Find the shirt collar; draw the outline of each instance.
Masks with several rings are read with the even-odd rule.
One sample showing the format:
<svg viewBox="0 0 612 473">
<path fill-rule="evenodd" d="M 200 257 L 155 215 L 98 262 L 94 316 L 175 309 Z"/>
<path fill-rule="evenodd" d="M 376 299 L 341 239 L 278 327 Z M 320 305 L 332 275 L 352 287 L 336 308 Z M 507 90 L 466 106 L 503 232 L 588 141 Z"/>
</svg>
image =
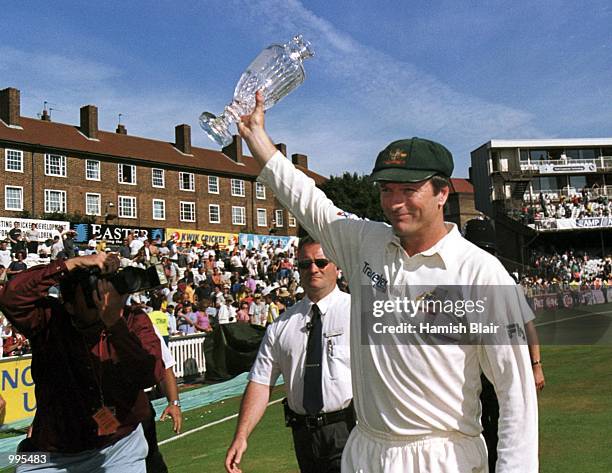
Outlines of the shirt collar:
<svg viewBox="0 0 612 473">
<path fill-rule="evenodd" d="M 320 300 L 316 303 L 320 311 L 322 316 L 326 315 L 327 312 L 331 305 L 336 294 L 341 290 L 336 286 L 329 294 Z M 304 299 L 308 305 L 308 310 L 307 314 L 311 312 L 312 307 L 314 304 L 309 298 L 308 296 L 305 296 Z"/>
<path fill-rule="evenodd" d="M 445 222 L 445 226 L 447 230 L 446 235 L 428 249 L 414 255 L 413 257 L 419 256 L 430 257 L 437 255 L 441 258 L 444 265 L 447 270 L 456 261 L 457 251 L 456 242 L 461 236 L 456 224 L 449 222 Z M 392 227 L 391 229 L 391 237 L 388 243 L 394 245 L 401 247 L 400 238 L 392 232 Z"/>
</svg>

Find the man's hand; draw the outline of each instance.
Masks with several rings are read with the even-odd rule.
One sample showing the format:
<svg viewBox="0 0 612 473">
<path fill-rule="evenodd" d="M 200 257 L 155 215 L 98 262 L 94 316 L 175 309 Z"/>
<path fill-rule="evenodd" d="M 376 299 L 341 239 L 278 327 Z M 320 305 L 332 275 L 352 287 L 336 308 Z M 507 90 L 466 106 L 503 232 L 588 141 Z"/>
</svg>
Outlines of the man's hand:
<svg viewBox="0 0 612 473">
<path fill-rule="evenodd" d="M 251 115 L 242 116 L 238 126 L 239 133 L 246 142 L 253 156 L 257 159 L 260 164 L 265 165 L 267 162 L 277 150 L 272 141 L 266 132 L 264 126 L 265 121 L 264 116 L 264 98 L 262 92 L 258 91 L 256 94 L 256 105 Z"/>
<path fill-rule="evenodd" d="M 535 382 L 536 388 L 538 392 L 542 391 L 545 385 L 545 380 L 543 372 L 542 365 L 538 364 L 533 367 L 533 371 Z"/>
<path fill-rule="evenodd" d="M 242 456 L 247 449 L 247 442 L 245 438 L 241 437 L 236 437 L 233 441 L 227 452 L 225 462 L 225 468 L 227 473 L 242 473 L 242 471 L 239 467 L 240 461 L 241 463 Z"/>
<path fill-rule="evenodd" d="M 170 403 L 165 409 L 162 414 L 160 418 L 161 421 L 165 421 L 168 417 L 168 416 L 172 418 L 173 422 L 173 430 L 176 434 L 180 433 L 182 426 L 182 413 L 180 407 L 179 407 Z"/>
<path fill-rule="evenodd" d="M 100 318 L 107 328 L 112 326 L 119 320 L 122 315 L 122 310 L 125 305 L 128 295 L 120 295 L 109 280 L 101 279 L 97 282 L 97 290 L 92 293 L 92 298 L 99 312 Z"/>
<path fill-rule="evenodd" d="M 66 268 L 70 271 L 77 268 L 81 268 L 81 269 L 98 267 L 101 271 L 102 274 L 111 274 L 117 271 L 120 266 L 120 261 L 118 255 L 114 253 L 101 252 L 101 253 L 73 258 L 66 260 Z"/>
</svg>

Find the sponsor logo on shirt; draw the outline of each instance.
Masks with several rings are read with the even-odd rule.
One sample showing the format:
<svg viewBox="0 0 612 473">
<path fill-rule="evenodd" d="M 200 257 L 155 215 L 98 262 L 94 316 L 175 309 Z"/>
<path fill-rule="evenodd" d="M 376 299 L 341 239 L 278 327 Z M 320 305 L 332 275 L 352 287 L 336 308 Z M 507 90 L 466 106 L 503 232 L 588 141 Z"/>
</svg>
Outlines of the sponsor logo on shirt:
<svg viewBox="0 0 612 473">
<path fill-rule="evenodd" d="M 345 211 L 339 211 L 338 210 L 337 215 L 343 218 L 358 220 L 360 220 L 360 218 L 356 215 L 352 213 Z"/>
<path fill-rule="evenodd" d="M 388 282 L 386 278 L 384 278 L 382 274 L 374 271 L 367 261 L 364 261 L 364 267 L 363 265 L 362 273 L 366 275 L 372 282 L 374 288 L 380 291 L 385 291 L 387 288 Z"/>
</svg>

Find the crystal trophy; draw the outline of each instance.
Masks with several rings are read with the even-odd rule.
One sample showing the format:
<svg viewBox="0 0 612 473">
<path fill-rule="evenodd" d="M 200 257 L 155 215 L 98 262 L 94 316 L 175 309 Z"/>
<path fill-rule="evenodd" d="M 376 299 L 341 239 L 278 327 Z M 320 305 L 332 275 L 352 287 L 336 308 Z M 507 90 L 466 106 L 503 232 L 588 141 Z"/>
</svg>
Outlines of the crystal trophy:
<svg viewBox="0 0 612 473">
<path fill-rule="evenodd" d="M 264 49 L 248 67 L 241 77 L 234 91 L 233 101 L 226 106 L 222 114 L 218 117 L 209 112 L 202 113 L 199 119 L 200 125 L 210 138 L 223 147 L 231 144 L 233 137 L 229 130 L 231 123 L 240 121 L 240 117 L 251 113 L 255 105 L 255 93 L 260 89 L 265 97 L 264 108 L 268 109 L 302 83 L 305 77 L 303 65 L 304 60 L 314 55 L 309 42 L 303 40 L 302 35 L 298 35 L 286 44 L 282 45 L 274 44 Z"/>
</svg>

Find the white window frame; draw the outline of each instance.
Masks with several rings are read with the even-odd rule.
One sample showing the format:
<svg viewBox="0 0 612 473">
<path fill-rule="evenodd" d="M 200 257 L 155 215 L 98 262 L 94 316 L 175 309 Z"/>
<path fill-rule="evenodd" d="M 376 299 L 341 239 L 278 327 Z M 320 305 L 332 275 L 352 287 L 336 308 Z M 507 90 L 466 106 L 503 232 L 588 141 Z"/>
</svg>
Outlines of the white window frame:
<svg viewBox="0 0 612 473">
<path fill-rule="evenodd" d="M 164 199 L 152 199 L 152 219 L 155 220 L 166 220 L 165 201 Z M 155 204 L 157 203 L 161 203 L 162 205 L 161 212 L 162 210 L 162 216 L 160 217 L 156 217 L 156 211 Z"/>
<path fill-rule="evenodd" d="M 244 180 L 238 179 L 233 179 L 232 177 L 231 182 L 231 194 L 232 196 L 241 197 L 245 197 L 245 191 Z"/>
<path fill-rule="evenodd" d="M 24 158 L 24 154 L 22 150 L 10 149 L 5 149 L 5 171 L 10 172 L 17 172 L 24 173 L 23 165 Z M 15 161 L 19 160 L 19 169 L 13 169 L 9 166 L 9 162 L 12 161 L 17 162 Z M 11 154 L 16 154 L 12 156 Z"/>
<path fill-rule="evenodd" d="M 119 218 L 123 218 L 136 219 L 137 217 L 137 201 L 136 197 L 132 196 L 119 195 L 118 200 L 117 209 Z M 134 215 L 128 215 L 123 212 L 122 199 L 133 202 Z"/>
<path fill-rule="evenodd" d="M 86 159 L 85 162 L 85 176 L 86 180 L 100 181 L 101 179 L 101 162 L 98 160 L 94 160 Z M 90 169 L 89 166 L 90 163 L 95 164 L 97 164 L 97 169 L 94 171 L 97 171 L 97 177 L 90 177 L 89 174 Z"/>
<path fill-rule="evenodd" d="M 165 170 L 160 168 L 152 168 L 151 173 L 151 181 L 152 187 L 157 188 L 165 188 Z M 155 176 L 155 171 L 160 171 L 161 173 L 161 185 L 157 185 L 155 181 L 156 181 Z"/>
<path fill-rule="evenodd" d="M 23 209 L 23 187 L 19 186 L 5 185 L 5 210 L 14 211 L 22 211 Z M 19 191 L 20 193 L 20 205 L 17 209 L 17 207 L 9 207 L 8 204 L 8 189 L 14 189 Z"/>
<path fill-rule="evenodd" d="M 136 165 L 122 163 L 118 163 L 118 183 L 120 184 L 131 185 L 137 185 Z M 132 170 L 132 172 L 133 182 L 126 182 L 123 180 L 124 176 L 123 175 L 123 170 L 122 166 L 129 166 Z"/>
<path fill-rule="evenodd" d="M 209 223 L 216 224 L 217 224 L 221 223 L 220 206 L 221 205 L 215 204 L 209 204 L 208 209 L 209 219 Z M 212 214 L 211 210 L 213 207 L 216 208 L 217 215 L 217 219 L 215 220 L 212 219 Z"/>
<path fill-rule="evenodd" d="M 44 213 L 66 213 L 67 211 L 66 195 L 66 191 L 62 190 L 50 189 L 44 189 Z M 51 193 L 58 193 L 61 197 L 60 208 L 59 210 L 51 209 L 50 205 L 50 201 L 49 196 L 50 198 Z"/>
<path fill-rule="evenodd" d="M 215 194 L 219 194 L 219 177 L 217 176 L 208 176 L 208 193 Z M 211 182 L 215 182 L 214 186 L 216 187 L 216 191 L 212 190 L 211 189 Z"/>
<path fill-rule="evenodd" d="M 297 226 L 297 222 L 295 217 L 290 213 L 288 213 L 288 226 L 291 227 L 295 227 Z"/>
<path fill-rule="evenodd" d="M 267 227 L 267 210 L 264 208 L 257 208 L 256 210 L 257 226 L 262 227 Z M 261 217 L 263 214 L 263 219 L 260 219 L 260 215 Z"/>
<path fill-rule="evenodd" d="M 62 177 L 67 177 L 66 170 L 66 156 L 52 153 L 45 154 L 44 165 L 45 175 L 49 176 Z M 59 168 L 58 173 L 53 173 L 51 167 L 56 165 L 55 163 L 50 163 L 51 157 L 59 158 L 59 163 L 56 163 Z"/>
<path fill-rule="evenodd" d="M 191 201 L 179 201 L 179 220 L 182 222 L 196 222 L 196 203 Z M 188 212 L 186 212 L 185 208 L 189 208 L 187 207 L 191 207 L 192 218 L 188 218 L 184 215 Z"/>
<path fill-rule="evenodd" d="M 232 225 L 237 225 L 242 226 L 246 225 L 246 208 L 241 206 L 232 206 Z M 242 217 L 239 220 L 238 217 Z M 236 211 L 240 211 L 241 212 L 236 212 Z"/>
<path fill-rule="evenodd" d="M 179 172 L 179 189 L 183 191 L 195 192 L 195 177 L 194 173 L 186 172 Z M 184 183 L 183 179 L 188 176 L 189 182 L 189 187 L 184 187 Z"/>
<path fill-rule="evenodd" d="M 264 184 L 256 181 L 255 185 L 256 187 L 256 198 L 261 200 L 265 200 L 266 198 L 266 189 Z"/>
<path fill-rule="evenodd" d="M 101 204 L 102 202 L 100 193 L 86 193 L 85 198 L 85 214 L 88 215 L 97 215 L 97 216 L 101 215 Z M 99 198 L 98 199 L 97 206 L 97 210 L 94 212 L 90 212 L 88 206 L 88 197 L 91 197 L 90 196 Z"/>
<path fill-rule="evenodd" d="M 275 226 L 280 228 L 284 226 L 284 216 L 283 211 L 282 209 L 279 209 L 275 210 Z"/>
</svg>

